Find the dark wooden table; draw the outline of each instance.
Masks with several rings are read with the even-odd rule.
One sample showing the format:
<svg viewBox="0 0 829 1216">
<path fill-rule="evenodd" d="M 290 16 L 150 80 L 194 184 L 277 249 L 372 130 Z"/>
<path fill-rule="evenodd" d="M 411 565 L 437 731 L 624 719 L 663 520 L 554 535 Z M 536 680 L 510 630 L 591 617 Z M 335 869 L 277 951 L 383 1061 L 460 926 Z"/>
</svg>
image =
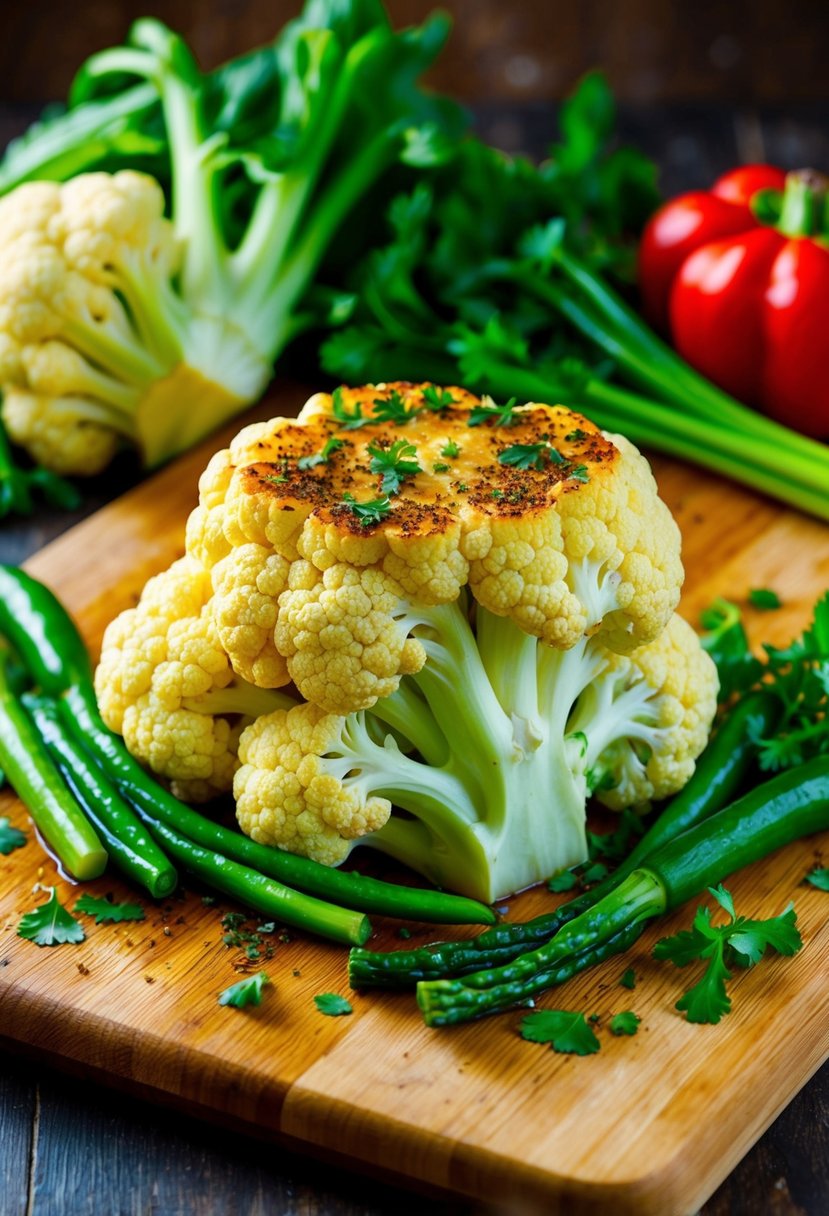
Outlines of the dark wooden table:
<svg viewBox="0 0 829 1216">
<path fill-rule="evenodd" d="M 424 1210 L 424 1199 L 387 1184 L 291 1154 L 272 1145 L 194 1121 L 179 1114 L 57 1072 L 40 1061 L 19 1058 L 13 1046 L 0 1051 L 0 1216 L 199 1216 L 210 1213 L 257 1216 L 274 1213 L 309 1216 L 383 1216 Z M 621 122 L 623 134 L 653 156 L 662 167 L 664 189 L 668 193 L 709 183 L 717 174 L 742 161 L 767 159 L 789 167 L 807 164 L 829 167 L 828 107 L 803 103 L 795 107 L 734 112 L 707 105 L 624 111 Z M 801 1092 L 703 1208 L 703 1216 L 824 1216 L 829 1210 L 829 1064 Z M 89 486 L 85 506 L 71 517 L 44 510 L 30 520 L 0 523 L 0 561 L 21 561 L 67 527 L 129 487 L 140 474 L 127 458 Z M 550 108 L 540 103 L 530 106 L 477 108 L 479 132 L 508 150 L 540 154 L 554 133 Z M 428 1199 L 433 1216 L 470 1216 L 477 1209 L 463 1199 Z M 0 146 L 29 120 L 29 111 L 0 110 Z M 735 1076 L 732 1101 L 746 1101 Z"/>
</svg>

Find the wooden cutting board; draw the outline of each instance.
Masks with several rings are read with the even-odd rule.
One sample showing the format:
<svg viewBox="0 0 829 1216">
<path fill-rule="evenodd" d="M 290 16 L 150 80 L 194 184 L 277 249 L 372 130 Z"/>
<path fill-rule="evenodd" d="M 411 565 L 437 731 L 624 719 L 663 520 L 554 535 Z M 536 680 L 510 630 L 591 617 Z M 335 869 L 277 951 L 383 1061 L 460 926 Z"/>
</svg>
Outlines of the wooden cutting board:
<svg viewBox="0 0 829 1216">
<path fill-rule="evenodd" d="M 518 1037 L 519 1012 L 452 1030 L 427 1030 L 409 994 L 349 994 L 344 950 L 292 932 L 264 965 L 272 982 L 260 1007 L 242 1011 L 218 1006 L 217 994 L 237 978 L 238 951 L 223 945 L 220 916 L 228 905 L 207 906 L 197 893 L 147 907 L 143 923 L 96 926 L 85 917 L 86 942 L 43 949 L 15 936 L 19 916 L 42 901 L 35 884 L 54 884 L 70 907 L 79 892 L 63 881 L 30 832 L 28 846 L 0 860 L 0 1033 L 8 1040 L 144 1093 L 360 1164 L 491 1201 L 512 1212 L 671 1214 L 694 1212 L 829 1053 L 829 895 L 801 883 L 804 875 L 829 849 L 826 836 L 798 843 L 728 880 L 739 911 L 752 918 L 780 913 L 793 898 L 806 946 L 793 960 L 771 960 L 731 981 L 734 1010 L 718 1027 L 689 1025 L 674 1008 L 687 975 L 649 957 L 655 939 L 690 923 L 693 905 L 660 923 L 628 953 L 544 996 L 538 1005 L 599 1014 L 600 1053 L 586 1058 L 560 1055 Z M 745 612 L 752 639 L 782 643 L 801 629 L 819 592 L 829 585 L 829 528 L 690 468 L 660 460 L 655 465 L 662 492 L 682 526 L 687 579 L 682 608 L 691 621 L 719 593 L 743 603 L 750 587 L 775 587 L 785 606 L 774 613 Z M 35 556 L 28 568 L 54 588 L 73 612 L 94 652 L 108 620 L 137 597 L 146 578 L 182 552 L 183 521 L 195 501 L 198 473 L 229 430 L 79 525 Z M 325 991 L 349 995 L 355 1011 L 351 1017 L 329 1018 L 317 1012 L 312 996 Z M 522 919 L 552 905 L 554 897 L 542 889 L 511 900 L 510 918 Z M 614 1038 L 606 1028 L 611 1015 L 627 1008 L 643 1018 L 637 1037 Z M 257 416 L 297 411 L 304 394 L 286 388 L 258 409 Z M 26 812 L 8 791 L 0 796 L 0 813 L 29 831 Z M 376 920 L 376 944 L 383 949 L 401 945 L 396 925 Z M 88 889 L 135 899 L 116 877 L 104 877 Z M 635 991 L 619 987 L 619 977 L 631 965 L 637 974 Z M 435 938 L 435 930 L 412 925 L 412 944 Z"/>
</svg>

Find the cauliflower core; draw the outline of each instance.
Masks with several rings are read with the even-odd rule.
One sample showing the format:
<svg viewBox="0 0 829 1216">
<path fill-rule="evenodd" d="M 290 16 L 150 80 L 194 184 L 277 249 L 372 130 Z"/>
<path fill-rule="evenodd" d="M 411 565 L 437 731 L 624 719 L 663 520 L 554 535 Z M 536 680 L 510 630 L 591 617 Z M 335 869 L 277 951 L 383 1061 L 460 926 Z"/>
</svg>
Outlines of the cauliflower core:
<svg viewBox="0 0 829 1216">
<path fill-rule="evenodd" d="M 297 417 L 247 427 L 207 465 L 186 534 L 187 556 L 147 587 L 140 603 L 108 629 L 96 683 L 103 713 L 136 755 L 194 797 L 233 785 L 240 826 L 256 840 L 336 865 L 360 842 L 383 849 L 445 887 L 492 902 L 586 857 L 585 807 L 591 792 L 615 810 L 667 797 L 684 786 L 707 739 L 716 704 L 717 672 L 691 629 L 674 614 L 682 578 L 678 529 L 660 498 L 646 461 L 631 444 L 557 405 L 500 406 L 456 388 L 398 383 L 314 395 Z M 293 682 L 298 696 L 273 691 Z"/>
</svg>

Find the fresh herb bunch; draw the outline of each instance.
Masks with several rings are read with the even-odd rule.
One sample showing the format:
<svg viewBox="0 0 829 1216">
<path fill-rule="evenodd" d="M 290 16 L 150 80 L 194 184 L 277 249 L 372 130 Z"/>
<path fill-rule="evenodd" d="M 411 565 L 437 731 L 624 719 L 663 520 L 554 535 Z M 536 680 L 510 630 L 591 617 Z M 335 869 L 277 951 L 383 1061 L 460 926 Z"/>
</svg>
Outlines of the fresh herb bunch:
<svg viewBox="0 0 829 1216">
<path fill-rule="evenodd" d="M 542 166 L 507 157 L 473 138 L 464 141 L 448 166 L 421 173 L 413 189 L 391 202 L 386 246 L 371 251 L 346 281 L 355 303 L 349 324 L 322 343 L 321 362 L 331 374 L 349 383 L 407 378 L 460 384 L 502 400 L 516 393 L 521 401 L 557 402 L 583 411 L 602 427 L 621 432 L 637 444 L 698 463 L 829 519 L 829 450 L 774 423 L 734 401 L 691 369 L 650 330 L 612 283 L 630 278 L 637 232 L 655 203 L 653 166 L 636 153 L 613 147 L 613 102 L 601 76 L 585 79 L 561 115 L 562 137 Z"/>
</svg>

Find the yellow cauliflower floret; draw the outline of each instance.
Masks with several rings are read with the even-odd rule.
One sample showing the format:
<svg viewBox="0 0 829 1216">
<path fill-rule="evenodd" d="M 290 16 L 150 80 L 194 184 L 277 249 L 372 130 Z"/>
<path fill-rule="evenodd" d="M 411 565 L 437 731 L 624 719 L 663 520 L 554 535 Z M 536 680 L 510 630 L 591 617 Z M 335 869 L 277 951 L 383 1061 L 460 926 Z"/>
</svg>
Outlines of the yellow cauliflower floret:
<svg viewBox="0 0 829 1216">
<path fill-rule="evenodd" d="M 239 733 L 250 717 L 274 707 L 271 698 L 237 678 L 220 643 L 212 614 L 210 577 L 199 564 L 186 556 L 147 583 L 137 606 L 122 613 L 107 627 L 94 683 L 101 712 L 108 726 L 122 735 L 131 753 L 156 773 L 172 781 L 177 792 L 191 802 L 231 789 Z"/>
<path fill-rule="evenodd" d="M 418 631 L 418 609 L 456 601 L 466 586 L 480 604 L 551 646 L 568 649 L 595 632 L 614 651 L 627 652 L 659 635 L 675 608 L 682 579 L 678 528 L 660 498 L 646 460 L 623 437 L 603 435 L 592 423 L 562 407 L 533 404 L 514 409 L 506 427 L 486 402 L 454 387 L 451 407 L 435 410 L 426 406 L 422 385 L 390 384 L 314 395 L 297 418 L 250 425 L 212 461 L 200 483 L 200 504 L 188 522 L 187 551 L 212 571 L 221 641 L 238 673 L 263 685 L 292 679 L 304 697 L 337 714 L 370 707 L 423 664 L 425 655 Z M 409 445 L 408 468 L 388 482 L 384 472 L 401 442 Z"/>
<path fill-rule="evenodd" d="M 276 846 L 334 866 L 346 858 L 352 841 L 382 827 L 390 817 L 391 803 L 383 797 L 366 796 L 358 782 L 347 788 L 342 784 L 350 762 L 325 757 L 342 753 L 345 719 L 326 713 L 315 706 L 306 704 L 260 717 L 243 731 L 239 746 L 240 766 L 234 780 L 237 817 L 242 830 L 260 843 Z"/>
<path fill-rule="evenodd" d="M 616 782 L 610 789 L 597 788 L 596 797 L 614 810 L 668 798 L 682 789 L 694 771 L 696 760 L 707 743 L 717 704 L 718 680 L 715 664 L 701 645 L 698 636 L 685 620 L 675 614 L 658 639 L 626 656 L 608 654 L 600 688 L 617 690 L 618 703 L 633 720 L 626 736 L 597 757 L 598 769 L 615 770 Z M 643 701 L 640 710 L 635 707 L 636 699 Z"/>
<path fill-rule="evenodd" d="M 3 396 L 2 418 L 9 436 L 14 442 L 25 448 L 37 463 L 60 474 L 95 475 L 108 465 L 118 446 L 118 435 L 114 431 L 91 420 L 88 413 L 88 403 L 82 398 L 63 396 L 58 399 L 40 396 L 9 386 Z"/>
</svg>

